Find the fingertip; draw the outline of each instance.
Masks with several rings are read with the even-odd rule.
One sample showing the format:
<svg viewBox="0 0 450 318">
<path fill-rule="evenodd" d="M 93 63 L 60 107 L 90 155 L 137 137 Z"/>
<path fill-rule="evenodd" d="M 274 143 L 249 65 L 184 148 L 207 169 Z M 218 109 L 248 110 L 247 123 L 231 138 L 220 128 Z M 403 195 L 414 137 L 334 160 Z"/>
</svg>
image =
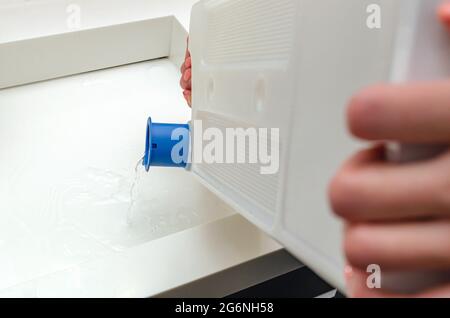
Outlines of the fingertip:
<svg viewBox="0 0 450 318">
<path fill-rule="evenodd" d="M 355 292 L 354 289 L 355 289 L 354 282 L 355 284 L 355 279 L 353 267 L 349 265 L 346 265 L 344 269 L 344 277 L 345 279 L 347 296 L 351 298 L 352 298 Z"/>
<path fill-rule="evenodd" d="M 371 185 L 368 181 L 368 176 L 367 171 L 371 168 L 377 166 L 380 159 L 384 157 L 384 147 L 377 145 L 373 147 L 359 152 L 346 162 L 340 169 L 338 173 L 334 176 L 329 185 L 328 192 L 329 201 L 332 209 L 337 216 L 351 222 L 355 222 L 364 220 L 368 217 L 364 214 L 364 208 L 372 197 L 371 190 Z"/>
<path fill-rule="evenodd" d="M 186 89 L 183 91 L 183 95 L 185 99 L 189 106 L 191 106 L 192 100 L 192 92 L 190 90 Z"/>
<path fill-rule="evenodd" d="M 192 73 L 191 68 L 190 70 L 189 68 L 185 70 L 183 77 L 184 81 L 186 81 L 186 82 L 190 80 L 192 75 Z"/>
<path fill-rule="evenodd" d="M 332 211 L 339 217 L 343 219 L 350 220 L 354 217 L 355 203 L 355 193 L 358 188 L 358 183 L 354 176 L 354 173 L 350 172 L 349 169 L 344 169 L 335 176 L 331 182 L 329 188 L 329 195 Z"/>
<path fill-rule="evenodd" d="M 386 88 L 385 84 L 377 86 L 372 86 L 361 91 L 352 97 L 347 110 L 347 117 L 350 133 L 354 136 L 358 138 L 371 140 L 375 139 L 376 133 L 379 129 L 380 118 L 383 113 L 383 104 L 382 97 Z"/>
<path fill-rule="evenodd" d="M 347 278 L 346 283 L 347 293 L 348 297 L 353 298 L 382 298 L 385 296 L 378 290 L 369 288 L 367 284 L 367 277 L 368 279 L 367 273 L 363 270 L 355 269 L 351 267 L 351 274 L 350 278 Z M 349 266 L 345 269 L 348 270 Z"/>
<path fill-rule="evenodd" d="M 187 88 L 187 84 L 184 80 L 184 74 L 180 81 L 180 85 L 183 90 L 186 90 Z"/>
<path fill-rule="evenodd" d="M 346 257 L 348 261 L 354 268 L 364 270 L 366 269 L 368 265 L 374 263 L 374 262 L 367 259 L 370 257 L 370 248 L 372 244 L 370 235 L 371 235 L 368 225 L 360 224 L 355 224 L 350 226 L 349 226 L 345 233 L 344 244 L 344 249 Z"/>
<path fill-rule="evenodd" d="M 450 27 L 450 2 L 448 2 L 441 5 L 438 10 L 438 16 L 442 23 L 448 27 Z"/>
</svg>

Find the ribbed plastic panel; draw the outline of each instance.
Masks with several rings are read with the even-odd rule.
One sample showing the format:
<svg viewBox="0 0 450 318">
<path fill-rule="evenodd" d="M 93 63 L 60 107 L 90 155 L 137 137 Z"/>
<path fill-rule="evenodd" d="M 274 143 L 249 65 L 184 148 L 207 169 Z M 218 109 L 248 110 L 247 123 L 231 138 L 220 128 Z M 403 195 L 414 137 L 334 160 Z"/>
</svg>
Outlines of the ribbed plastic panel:
<svg viewBox="0 0 450 318">
<path fill-rule="evenodd" d="M 275 61 L 279 62 L 288 61 L 293 43 L 292 39 L 294 30 L 296 12 L 295 7 L 295 1 L 289 0 L 249 0 L 245 1 L 233 0 L 226 1 L 222 0 L 211 0 L 205 4 L 209 11 L 208 24 L 206 62 L 212 64 Z"/>
<path fill-rule="evenodd" d="M 225 164 L 200 164 L 196 165 L 196 172 L 204 176 L 215 179 L 220 185 L 227 188 L 246 201 L 251 201 L 252 205 L 261 208 L 267 213 L 271 215 L 275 214 L 277 206 L 279 183 L 279 173 L 265 175 L 261 173 L 262 164 L 251 164 L 247 163 L 239 164 Z M 246 129 L 251 126 L 231 120 L 219 115 L 207 112 L 198 112 L 197 119 L 202 120 L 203 130 L 210 128 L 219 129 L 225 137 L 227 128 L 241 128 Z M 264 143 L 269 149 L 262 147 L 258 150 L 271 155 L 273 149 L 280 146 L 278 138 L 271 138 L 269 131 L 268 137 L 270 141 Z M 246 158 L 249 158 L 249 147 L 246 147 Z"/>
</svg>

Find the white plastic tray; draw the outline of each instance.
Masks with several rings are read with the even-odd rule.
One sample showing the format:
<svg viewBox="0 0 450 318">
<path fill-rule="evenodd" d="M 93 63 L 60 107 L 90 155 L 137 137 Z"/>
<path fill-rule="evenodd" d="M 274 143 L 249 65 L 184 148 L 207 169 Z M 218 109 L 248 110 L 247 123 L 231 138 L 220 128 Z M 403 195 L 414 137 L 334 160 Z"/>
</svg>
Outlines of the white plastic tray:
<svg viewBox="0 0 450 318">
<path fill-rule="evenodd" d="M 183 171 L 155 170 L 143 180 L 146 189 L 138 195 L 149 203 L 148 215 L 145 209 L 139 213 L 131 227 L 127 223 L 127 212 L 130 201 L 129 190 L 134 177 L 134 167 L 142 151 L 146 117 L 150 115 L 161 121 L 185 122 L 191 117 L 178 88 L 178 65 L 183 53 L 185 33 L 181 23 L 173 17 L 153 16 L 143 20 L 139 15 L 139 20 L 65 33 L 57 29 L 27 38 L 23 29 L 14 41 L 14 35 L 5 35 L 0 45 L 0 127 L 0 267 L 0 296 L 51 297 L 146 297 L 158 295 L 223 296 L 297 268 L 301 265 L 283 251 L 281 247 L 240 217 Z M 239 267 L 242 263 L 254 267 L 250 275 L 240 276 Z M 210 280 L 216 281 L 213 292 L 207 288 Z M 5 9 L 1 14 L 11 13 L 13 6 Z M 46 5 L 53 1 L 42 1 Z"/>
</svg>

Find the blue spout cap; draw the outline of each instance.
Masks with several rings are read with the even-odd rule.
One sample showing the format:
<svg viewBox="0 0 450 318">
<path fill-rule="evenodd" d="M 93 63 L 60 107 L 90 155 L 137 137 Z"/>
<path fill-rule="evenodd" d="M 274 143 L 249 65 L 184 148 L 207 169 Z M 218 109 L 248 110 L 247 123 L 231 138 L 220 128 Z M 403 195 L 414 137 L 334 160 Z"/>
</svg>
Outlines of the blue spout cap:
<svg viewBox="0 0 450 318">
<path fill-rule="evenodd" d="M 145 152 L 143 164 L 148 172 L 151 167 L 171 167 L 186 168 L 188 162 L 190 142 L 189 124 L 165 124 L 153 123 L 150 117 L 147 124 L 146 143 Z"/>
</svg>

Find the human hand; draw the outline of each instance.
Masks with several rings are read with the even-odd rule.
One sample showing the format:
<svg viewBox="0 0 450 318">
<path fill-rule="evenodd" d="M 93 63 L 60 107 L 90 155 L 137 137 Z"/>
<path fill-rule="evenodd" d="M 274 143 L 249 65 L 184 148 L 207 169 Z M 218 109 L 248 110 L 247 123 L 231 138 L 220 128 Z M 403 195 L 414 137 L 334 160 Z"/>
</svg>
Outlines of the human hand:
<svg viewBox="0 0 450 318">
<path fill-rule="evenodd" d="M 181 70 L 182 76 L 180 81 L 180 85 L 183 90 L 183 95 L 187 102 L 190 107 L 192 106 L 192 91 L 191 93 L 192 87 L 191 81 L 192 75 L 192 62 L 190 53 L 188 47 L 187 47 L 185 56 L 185 60 L 181 68 Z"/>
<path fill-rule="evenodd" d="M 369 265 L 378 264 L 384 272 L 425 271 L 450 271 L 450 150 L 433 159 L 401 165 L 385 161 L 385 147 L 381 144 L 368 150 L 358 153 L 344 165 L 332 182 L 330 190 L 330 198 L 334 211 L 346 221 L 344 247 L 349 265 L 346 270 L 348 292 L 350 297 L 404 297 L 405 295 L 393 294 L 386 290 L 369 289 L 366 282 L 368 277 L 366 270 Z M 382 85 L 369 88 L 357 94 L 350 103 L 348 111 L 348 119 L 351 132 L 357 137 L 374 142 L 393 140 L 409 144 L 439 144 L 450 145 L 450 81 L 397 85 Z M 414 297 L 450 297 L 450 285 L 445 283 L 430 290 L 419 291 Z M 443 22 L 450 26 L 450 3 L 446 3 L 439 11 L 439 16 Z"/>
<path fill-rule="evenodd" d="M 450 28 L 450 2 L 446 2 L 440 7 L 438 12 L 440 20 L 441 20 L 443 24 Z"/>
</svg>

